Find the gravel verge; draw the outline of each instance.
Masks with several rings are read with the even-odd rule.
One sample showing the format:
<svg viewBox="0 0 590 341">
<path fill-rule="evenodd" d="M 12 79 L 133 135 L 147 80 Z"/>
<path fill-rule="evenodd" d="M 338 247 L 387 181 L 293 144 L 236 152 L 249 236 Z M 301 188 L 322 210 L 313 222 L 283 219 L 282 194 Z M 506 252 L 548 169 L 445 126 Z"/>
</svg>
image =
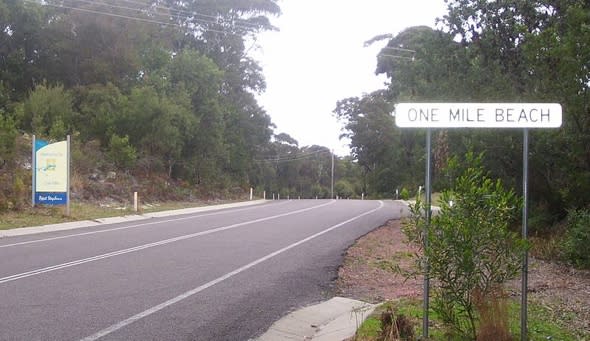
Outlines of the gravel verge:
<svg viewBox="0 0 590 341">
<path fill-rule="evenodd" d="M 359 239 L 346 253 L 336 281 L 336 288 L 338 295 L 368 302 L 375 303 L 407 297 L 422 297 L 422 278 L 408 279 L 392 270 L 397 263 L 401 269 L 410 269 L 412 265 L 411 253 L 416 251 L 405 242 L 405 237 L 400 229 L 400 221 L 393 220 Z M 529 258 L 528 294 L 529 302 L 541 305 L 551 314 L 551 318 L 563 326 L 576 332 L 581 340 L 590 340 L 590 271 L 577 270 L 565 265 Z M 507 288 L 512 296 L 520 297 L 520 278 L 508 283 Z"/>
</svg>

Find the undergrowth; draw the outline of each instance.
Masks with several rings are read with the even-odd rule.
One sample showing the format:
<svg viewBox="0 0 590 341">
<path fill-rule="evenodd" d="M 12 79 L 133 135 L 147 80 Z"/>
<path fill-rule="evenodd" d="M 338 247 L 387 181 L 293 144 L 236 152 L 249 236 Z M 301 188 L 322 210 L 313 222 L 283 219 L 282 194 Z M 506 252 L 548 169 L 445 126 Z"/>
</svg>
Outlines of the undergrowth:
<svg viewBox="0 0 590 341">
<path fill-rule="evenodd" d="M 422 338 L 422 301 L 415 299 L 401 299 L 385 303 L 376 310 L 359 328 L 354 338 L 357 341 L 387 341 L 402 340 L 406 341 L 419 340 L 432 340 L 459 341 L 468 340 L 459 335 L 454 334 L 445 327 L 439 315 L 432 311 L 429 314 L 429 339 Z M 480 341 L 519 340 L 520 332 L 520 304 L 514 299 L 509 299 L 497 306 L 489 306 L 487 312 L 493 315 L 482 319 L 487 321 L 485 326 L 479 325 L 479 330 L 485 332 L 476 339 Z M 528 304 L 528 320 L 529 340 L 536 341 L 556 340 L 565 341 L 575 341 L 580 339 L 574 332 L 561 327 L 552 320 L 546 308 L 536 304 Z M 392 321 L 401 319 L 403 325 L 409 325 L 412 329 L 412 335 L 389 333 L 394 328 L 399 328 L 399 324 L 393 327 Z M 495 328 L 496 323 L 500 323 L 500 331 L 507 325 L 509 333 L 500 335 Z M 384 319 L 387 314 L 393 314 L 394 318 L 389 317 Z"/>
</svg>

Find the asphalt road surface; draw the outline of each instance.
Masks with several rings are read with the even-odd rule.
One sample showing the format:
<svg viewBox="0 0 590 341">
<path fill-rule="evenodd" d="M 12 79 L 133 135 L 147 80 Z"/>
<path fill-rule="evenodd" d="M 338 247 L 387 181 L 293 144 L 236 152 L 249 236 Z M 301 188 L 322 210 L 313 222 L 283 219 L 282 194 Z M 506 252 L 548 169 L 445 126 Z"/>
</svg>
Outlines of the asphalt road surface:
<svg viewBox="0 0 590 341">
<path fill-rule="evenodd" d="M 358 238 L 390 219 L 399 217 L 402 206 L 392 201 L 320 200 L 271 201 L 260 205 L 87 228 L 66 231 L 0 239 L 0 340 L 248 340 L 261 334 L 275 321 L 287 313 L 302 306 L 329 298 L 333 295 L 332 285 L 344 251 Z"/>
</svg>

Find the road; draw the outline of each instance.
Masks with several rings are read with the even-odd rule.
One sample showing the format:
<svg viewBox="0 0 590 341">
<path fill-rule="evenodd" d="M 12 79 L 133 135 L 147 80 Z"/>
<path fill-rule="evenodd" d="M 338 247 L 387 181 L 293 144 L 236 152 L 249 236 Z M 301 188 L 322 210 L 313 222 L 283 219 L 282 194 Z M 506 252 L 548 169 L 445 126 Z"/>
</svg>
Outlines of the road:
<svg viewBox="0 0 590 341">
<path fill-rule="evenodd" d="M 331 297 L 333 293 L 332 285 L 344 251 L 358 238 L 390 219 L 399 217 L 402 207 L 396 202 L 340 200 L 293 200 L 272 202 L 260 205 L 66 231 L 0 239 L 0 340 L 247 340 L 261 334 L 277 319 L 296 308 Z"/>
</svg>

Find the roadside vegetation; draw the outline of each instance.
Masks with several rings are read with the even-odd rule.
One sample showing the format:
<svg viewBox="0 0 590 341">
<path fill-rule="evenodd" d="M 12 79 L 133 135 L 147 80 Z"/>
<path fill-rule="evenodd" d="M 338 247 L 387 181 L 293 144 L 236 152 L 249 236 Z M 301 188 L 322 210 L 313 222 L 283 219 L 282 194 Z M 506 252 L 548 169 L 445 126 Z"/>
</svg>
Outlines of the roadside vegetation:
<svg viewBox="0 0 590 341">
<path fill-rule="evenodd" d="M 401 129 L 396 127 L 391 113 L 398 102 L 505 102 L 560 103 L 563 108 L 563 123 L 560 129 L 531 131 L 529 161 L 529 236 L 531 240 L 530 253 L 535 256 L 588 269 L 589 248 L 578 245 L 588 245 L 590 226 L 585 219 L 590 213 L 590 155 L 588 151 L 590 132 L 590 75 L 585 61 L 590 59 L 590 31 L 586 29 L 590 23 L 590 4 L 578 1 L 495 1 L 453 0 L 447 2 L 447 12 L 438 22 L 437 30 L 427 27 L 410 27 L 395 35 L 380 35 L 366 43 L 387 42 L 377 57 L 377 73 L 386 76 L 390 82 L 387 87 L 368 94 L 339 100 L 334 112 L 344 125 L 344 133 L 351 141 L 351 149 L 365 177 L 368 193 L 394 193 L 398 189 L 402 199 L 413 197 L 419 187 L 424 185 L 425 132 L 420 129 Z M 433 191 L 440 192 L 450 188 L 454 175 L 443 172 L 452 158 L 465 156 L 467 152 L 486 153 L 482 165 L 492 178 L 501 180 L 505 187 L 522 196 L 522 134 L 521 130 L 451 129 L 437 129 L 432 132 L 433 164 Z"/>
<path fill-rule="evenodd" d="M 72 198 L 74 203 L 103 204 L 115 201 L 122 205 L 135 190 L 148 202 L 229 200 L 244 197 L 252 187 L 260 198 L 266 190 L 267 196 L 325 198 L 331 195 L 333 153 L 324 146 L 301 146 L 290 135 L 275 131 L 271 119 L 255 98 L 266 88 L 262 67 L 247 52 L 258 33 L 275 29 L 269 19 L 281 13 L 276 0 L 254 1 L 140 1 L 126 7 L 118 6 L 118 1 L 86 2 L 65 7 L 58 1 L 24 1 L 8 0 L 0 2 L 0 215 L 17 214 L 31 206 L 31 137 L 51 142 L 64 141 L 69 134 L 72 138 Z M 334 157 L 334 194 L 344 198 L 360 198 L 365 193 L 358 168 L 351 157 Z"/>
<path fill-rule="evenodd" d="M 405 223 L 403 230 L 409 241 L 418 248 L 414 255 L 417 272 L 408 275 L 428 275 L 431 280 L 432 300 L 432 309 L 442 320 L 446 328 L 457 338 L 475 340 L 483 333 L 492 332 L 499 340 L 510 339 L 501 335 L 509 335 L 507 322 L 500 321 L 485 321 L 485 316 L 499 318 L 507 313 L 501 309 L 506 306 L 504 284 L 520 272 L 522 257 L 527 245 L 512 228 L 519 214 L 520 200 L 513 192 L 505 189 L 501 181 L 493 181 L 483 169 L 483 155 L 468 153 L 464 159 L 451 158 L 446 172 L 455 174 L 449 189 L 443 191 L 439 201 L 440 209 L 428 225 L 426 218 L 426 207 L 420 199 L 410 206 L 411 215 Z"/>
<path fill-rule="evenodd" d="M 360 326 L 353 340 L 360 341 L 418 340 L 421 333 L 423 311 L 421 301 L 414 299 L 401 299 L 383 304 Z M 528 322 L 529 328 L 529 339 L 533 341 L 553 340 L 568 341 L 584 340 L 584 336 L 556 323 L 551 317 L 547 309 L 537 304 L 528 305 L 529 318 Z M 487 341 L 510 340 L 518 340 L 520 324 L 520 305 L 511 299 L 503 309 L 505 311 L 489 311 L 490 320 L 485 323 L 497 323 L 494 319 L 492 314 L 506 314 L 505 322 L 507 326 L 508 334 L 503 336 L 492 331 L 487 335 L 478 337 L 477 340 Z M 431 326 L 429 330 L 429 340 L 473 340 L 469 338 L 462 338 L 453 334 L 444 324 L 444 317 L 438 315 L 435 311 L 431 311 L 429 315 Z M 411 329 L 406 327 L 411 325 Z"/>
<path fill-rule="evenodd" d="M 441 211 L 427 234 L 433 246 L 420 254 L 424 206 L 418 194 L 409 225 L 405 229 L 414 257 L 431 260 L 434 291 L 433 314 L 439 318 L 433 328 L 458 339 L 479 339 L 490 334 L 508 339 L 514 334 L 512 311 L 516 309 L 505 286 L 521 266 L 517 256 L 527 247 L 533 259 L 546 260 L 572 272 L 590 270 L 590 65 L 590 3 L 586 1 L 528 0 L 489 1 L 448 0 L 446 15 L 437 22 L 437 28 L 411 26 L 395 35 L 384 34 L 365 43 L 386 42 L 377 56 L 376 73 L 389 79 L 384 89 L 338 101 L 333 112 L 343 125 L 342 136 L 350 139 L 351 156 L 336 157 L 325 146 L 302 146 L 288 134 L 278 132 L 255 96 L 266 89 L 262 66 L 247 53 L 257 34 L 274 29 L 269 18 L 281 13 L 277 0 L 143 1 L 125 9 L 113 1 L 79 3 L 75 8 L 64 8 L 59 1 L 28 1 L 8 0 L 0 2 L 0 229 L 128 213 L 132 192 L 138 192 L 144 203 L 179 202 L 180 206 L 243 199 L 252 187 L 257 197 L 306 198 L 330 198 L 332 181 L 335 195 L 344 198 L 412 198 L 424 182 L 425 131 L 397 128 L 391 114 L 397 102 L 556 102 L 563 106 L 563 123 L 560 129 L 532 131 L 530 145 L 530 240 L 526 243 L 518 238 L 522 189 L 522 135 L 519 130 L 435 130 L 433 136 L 433 188 L 440 196 Z M 72 136 L 72 217 L 64 217 L 60 208 L 31 208 L 31 136 L 53 142 Z M 570 319 L 571 309 L 545 310 L 543 303 L 535 302 L 530 310 L 552 317 L 556 323 Z M 380 259 L 375 266 L 387 272 L 408 258 L 404 252 L 396 260 Z M 585 317 L 590 301 L 582 295 L 574 311 Z M 501 321 L 490 321 L 489 312 L 500 311 Z M 555 272 L 554 282 L 562 282 L 569 274 Z M 413 272 L 425 271 L 418 265 Z"/>
<path fill-rule="evenodd" d="M 429 340 L 486 340 L 503 341 L 518 340 L 520 335 L 520 281 L 517 277 L 520 273 L 524 251 L 532 246 L 520 237 L 518 220 L 521 200 L 499 180 L 493 180 L 483 167 L 484 155 L 469 153 L 463 159 L 451 158 L 444 174 L 453 174 L 449 189 L 443 190 L 438 199 L 439 208 L 428 226 L 426 219 L 426 208 L 420 195 L 410 206 L 410 215 L 402 221 L 401 229 L 406 245 L 389 241 L 377 242 L 377 237 L 367 236 L 349 251 L 341 271 L 340 287 L 346 295 L 350 286 L 369 287 L 368 291 L 358 289 L 350 291 L 365 298 L 376 297 L 389 300 L 358 329 L 355 340 L 419 340 L 422 333 L 421 279 L 428 273 L 430 280 Z M 576 244 L 577 248 L 563 256 L 574 265 L 557 270 L 546 266 L 539 268 L 539 262 L 533 258 L 529 266 L 528 335 L 530 340 L 584 340 L 590 336 L 587 289 L 590 285 L 590 271 L 582 271 L 574 279 L 570 273 L 584 261 L 585 250 L 580 251 L 581 244 Z M 578 225 L 586 226 L 588 216 L 575 210 L 567 223 L 572 225 L 564 240 L 564 250 L 570 250 L 570 244 L 584 239 Z M 386 295 L 373 289 L 380 287 L 379 278 L 394 288 Z M 373 281 L 366 284 L 357 283 L 353 279 L 372 277 Z M 404 282 L 386 279 L 389 277 L 402 277 Z M 399 236 L 379 237 L 390 240 Z"/>
</svg>

